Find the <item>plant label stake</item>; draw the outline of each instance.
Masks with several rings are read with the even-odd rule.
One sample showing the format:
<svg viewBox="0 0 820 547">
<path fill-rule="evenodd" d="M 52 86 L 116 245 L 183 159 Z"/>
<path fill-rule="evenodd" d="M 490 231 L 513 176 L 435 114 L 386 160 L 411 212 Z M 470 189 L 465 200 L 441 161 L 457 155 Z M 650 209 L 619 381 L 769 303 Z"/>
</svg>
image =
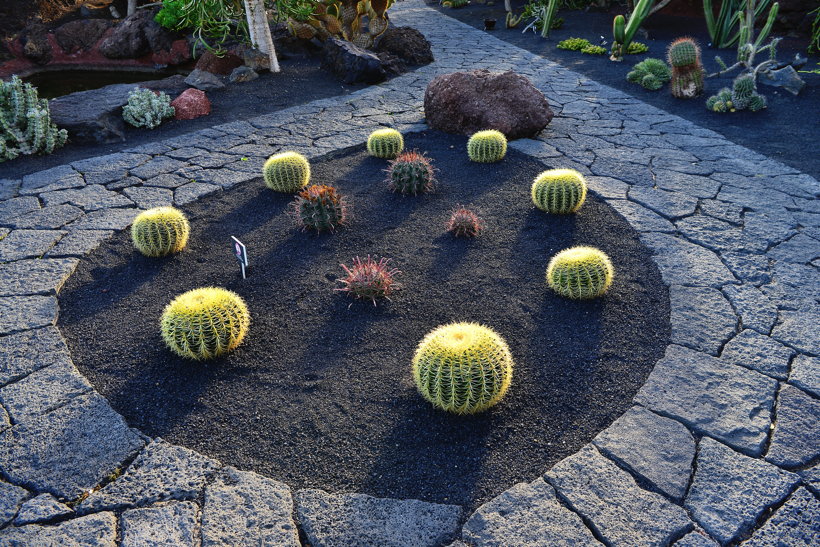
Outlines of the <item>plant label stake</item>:
<svg viewBox="0 0 820 547">
<path fill-rule="evenodd" d="M 234 253 L 240 265 L 243 279 L 246 279 L 246 267 L 248 267 L 248 257 L 247 255 L 246 246 L 242 243 L 235 237 L 231 235 L 232 241 L 233 239 Z"/>
</svg>

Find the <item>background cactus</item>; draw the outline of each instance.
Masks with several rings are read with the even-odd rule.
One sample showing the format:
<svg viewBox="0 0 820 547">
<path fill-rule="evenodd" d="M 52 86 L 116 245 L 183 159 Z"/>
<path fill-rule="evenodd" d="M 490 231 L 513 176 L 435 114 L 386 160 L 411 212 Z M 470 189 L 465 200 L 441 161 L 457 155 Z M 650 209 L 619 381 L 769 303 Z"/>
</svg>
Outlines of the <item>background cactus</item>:
<svg viewBox="0 0 820 547">
<path fill-rule="evenodd" d="M 587 40 L 582 38 L 572 37 L 561 41 L 555 46 L 560 49 L 579 51 L 588 46 L 593 45 Z"/>
<path fill-rule="evenodd" d="M 131 229 L 132 241 L 139 252 L 146 256 L 153 257 L 160 257 L 181 251 L 186 245 L 189 238 L 190 230 L 189 222 L 182 212 L 172 207 L 158 207 L 140 213 L 133 222 Z"/>
<path fill-rule="evenodd" d="M 172 352 L 182 357 L 198 360 L 214 358 L 233 350 L 242 342 L 248 331 L 250 320 L 250 316 L 246 303 L 236 294 L 223 288 L 207 287 L 192 290 L 182 294 L 167 305 L 161 319 L 161 332 L 164 340 Z"/>
<path fill-rule="evenodd" d="M 550 260 L 546 272 L 546 278 L 548 286 L 557 293 L 563 296 L 576 299 L 584 299 L 593 298 L 603 295 L 609 288 L 613 280 L 614 270 L 609 257 L 598 249 L 591 247 L 579 246 L 563 250 L 558 253 Z"/>
<path fill-rule="evenodd" d="M 471 414 L 484 411 L 496 404 L 504 397 L 511 383 L 514 365 L 511 353 L 505 341 L 492 329 L 476 323 L 453 323 L 438 327 L 426 335 L 417 348 L 412 363 L 413 376 L 417 387 L 422 396 L 437 408 L 458 414 Z"/>
<path fill-rule="evenodd" d="M 432 190 L 434 181 L 434 170 L 429 159 L 423 154 L 415 151 L 401 153 L 396 159 L 392 161 L 388 169 L 388 180 L 393 191 L 405 194 L 415 195 Z"/>
<path fill-rule="evenodd" d="M 756 94 L 750 99 L 748 106 L 748 110 L 755 112 L 767 107 L 767 101 L 765 96 Z"/>
<path fill-rule="evenodd" d="M 348 218 L 348 207 L 344 199 L 332 186 L 322 185 L 312 185 L 299 192 L 291 207 L 298 221 L 303 227 L 321 232 L 327 230 L 334 230 L 337 226 L 344 225 Z"/>
<path fill-rule="evenodd" d="M 136 88 L 129 93 L 127 104 L 123 108 L 123 119 L 131 125 L 137 127 L 145 127 L 151 129 L 158 127 L 165 119 L 175 116 L 175 108 L 170 105 L 171 99 L 166 93 L 162 92 L 157 94 L 148 89 Z"/>
<path fill-rule="evenodd" d="M 492 163 L 500 161 L 504 158 L 507 150 L 507 140 L 504 134 L 496 130 L 485 130 L 474 133 L 468 141 L 467 146 L 468 156 L 471 161 L 483 163 Z"/>
<path fill-rule="evenodd" d="M 757 94 L 754 78 L 751 74 L 742 74 L 734 80 L 732 89 L 727 88 L 723 88 L 715 95 L 708 98 L 706 102 L 706 106 L 708 110 L 719 113 L 730 112 L 734 112 L 738 110 L 744 110 L 757 111 L 766 107 L 766 100 L 764 96 Z"/>
<path fill-rule="evenodd" d="M 672 95 L 678 98 L 691 98 L 703 93 L 704 71 L 700 59 L 700 49 L 694 40 L 690 38 L 679 38 L 670 44 L 668 51 L 668 61 L 672 68 L 672 72 L 670 88 Z"/>
<path fill-rule="evenodd" d="M 631 13 L 628 21 L 621 15 L 617 15 L 613 21 L 613 40 L 611 60 L 618 61 L 622 60 L 624 54 L 629 52 L 629 48 L 633 37 L 646 18 L 650 15 L 655 0 L 636 0 L 633 5 L 633 9 Z"/>
<path fill-rule="evenodd" d="M 531 188 L 531 195 L 533 203 L 543 211 L 555 214 L 567 214 L 576 212 L 584 203 L 587 191 L 586 181 L 580 172 L 570 169 L 553 169 L 541 173 L 535 180 Z"/>
<path fill-rule="evenodd" d="M 631 42 L 627 48 L 627 54 L 640 54 L 645 53 L 650 49 L 646 44 L 639 42 Z"/>
<path fill-rule="evenodd" d="M 389 298 L 393 291 L 399 287 L 394 278 L 402 272 L 389 266 L 390 259 L 382 258 L 377 262 L 369 254 L 364 261 L 359 257 L 354 257 L 352 266 L 340 265 L 346 273 L 346 277 L 339 280 L 344 286 L 335 290 L 347 292 L 357 298 L 371 299 L 375 307 L 377 298 Z"/>
<path fill-rule="evenodd" d="M 66 130 L 57 128 L 51 121 L 48 100 L 39 99 L 37 90 L 30 83 L 23 83 L 19 77 L 13 76 L 10 81 L 0 81 L 0 162 L 10 160 L 19 156 L 42 153 L 47 154 L 64 145 L 68 137 Z"/>
<path fill-rule="evenodd" d="M 754 79 L 751 75 L 745 74 L 737 77 L 733 82 L 732 95 L 732 102 L 736 110 L 744 110 L 748 107 L 752 97 L 756 95 L 756 88 Z"/>
<path fill-rule="evenodd" d="M 378 158 L 389 159 L 394 159 L 403 151 L 404 143 L 401 133 L 394 129 L 388 128 L 384 128 L 372 132 L 369 137 L 367 143 L 367 149 L 370 154 Z"/>
<path fill-rule="evenodd" d="M 653 58 L 648 58 L 634 65 L 632 70 L 627 75 L 627 80 L 633 83 L 637 83 L 650 90 L 658 90 L 667 82 L 671 79 L 671 73 L 669 68 L 665 62 L 659 59 Z"/>
<path fill-rule="evenodd" d="M 457 237 L 474 237 L 480 234 L 483 229 L 483 223 L 476 213 L 464 207 L 458 206 L 452 213 L 447 225 L 447 230 Z"/>
<path fill-rule="evenodd" d="M 310 165 L 307 159 L 299 153 L 288 151 L 271 156 L 265 163 L 263 167 L 263 178 L 267 187 L 275 191 L 287 193 L 293 193 L 307 186 L 310 178 Z"/>
</svg>

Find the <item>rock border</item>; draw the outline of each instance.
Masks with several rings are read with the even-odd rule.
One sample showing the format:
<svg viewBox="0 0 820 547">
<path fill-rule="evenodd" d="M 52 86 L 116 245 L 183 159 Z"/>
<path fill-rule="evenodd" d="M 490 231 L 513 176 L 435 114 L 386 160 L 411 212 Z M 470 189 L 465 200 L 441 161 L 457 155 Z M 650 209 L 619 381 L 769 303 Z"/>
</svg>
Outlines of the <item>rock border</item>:
<svg viewBox="0 0 820 547">
<path fill-rule="evenodd" d="M 787 532 L 791 541 L 817 541 L 820 491 L 820 308 L 820 183 L 812 177 L 732 143 L 718 135 L 430 10 L 419 0 L 406 0 L 391 9 L 393 19 L 420 29 L 432 43 L 437 62 L 379 86 L 105 156 L 83 160 L 0 183 L 0 352 L 4 357 L 0 383 L 0 545 L 47 541 L 106 545 L 169 541 L 179 545 L 299 544 L 296 513 L 305 539 L 313 545 L 386 545 L 435 545 L 461 537 L 453 545 L 651 544 L 684 546 L 747 543 L 762 546 Z M 528 483 L 517 484 L 476 510 L 460 529 L 460 507 L 309 490 L 292 493 L 287 485 L 251 472 L 245 472 L 131 429 L 77 371 L 57 328 L 57 292 L 83 256 L 117 231 L 126 228 L 139 210 L 159 205 L 184 204 L 256 177 L 265 158 L 286 143 L 313 158 L 362 143 L 375 125 L 388 125 L 405 132 L 422 130 L 421 102 L 427 81 L 439 73 L 483 67 L 520 72 L 543 91 L 558 115 L 538 139 L 511 142 L 516 150 L 584 172 L 591 187 L 638 230 L 670 287 L 672 342 L 635 398 L 635 405 L 582 449 Z"/>
</svg>

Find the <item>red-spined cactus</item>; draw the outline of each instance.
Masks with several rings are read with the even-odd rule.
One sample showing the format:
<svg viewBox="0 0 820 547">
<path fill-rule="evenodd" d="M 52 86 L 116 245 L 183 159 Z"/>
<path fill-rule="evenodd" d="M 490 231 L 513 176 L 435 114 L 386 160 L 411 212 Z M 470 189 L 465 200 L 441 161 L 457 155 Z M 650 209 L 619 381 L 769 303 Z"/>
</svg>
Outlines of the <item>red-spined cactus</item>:
<svg viewBox="0 0 820 547">
<path fill-rule="evenodd" d="M 334 187 L 326 185 L 312 185 L 298 193 L 291 205 L 291 210 L 299 225 L 306 229 L 312 229 L 318 232 L 333 230 L 338 226 L 342 226 L 349 220 L 349 206 L 346 199 L 338 193 Z"/>
<path fill-rule="evenodd" d="M 475 212 L 459 205 L 452 213 L 447 225 L 447 230 L 457 237 L 474 237 L 479 235 L 484 227 L 484 223 Z"/>
<path fill-rule="evenodd" d="M 382 258 L 377 262 L 369 255 L 364 260 L 357 256 L 353 258 L 353 264 L 351 268 L 344 264 L 340 265 L 347 275 L 339 281 L 345 286 L 335 289 L 339 291 L 347 292 L 357 298 L 371 299 L 375 307 L 377 298 L 389 298 L 393 291 L 400 287 L 395 280 L 400 271 L 389 266 L 390 259 Z"/>
<path fill-rule="evenodd" d="M 401 154 L 392 161 L 388 169 L 388 181 L 392 190 L 398 193 L 416 195 L 432 190 L 434 182 L 434 169 L 429 158 L 417 151 L 409 151 Z"/>
</svg>

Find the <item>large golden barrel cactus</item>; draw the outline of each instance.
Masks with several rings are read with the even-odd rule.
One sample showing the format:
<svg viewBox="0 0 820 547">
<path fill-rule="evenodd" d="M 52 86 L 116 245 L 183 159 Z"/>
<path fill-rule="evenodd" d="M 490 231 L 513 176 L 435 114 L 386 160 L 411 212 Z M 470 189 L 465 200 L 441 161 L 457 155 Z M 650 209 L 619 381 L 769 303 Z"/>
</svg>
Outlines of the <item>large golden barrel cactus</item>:
<svg viewBox="0 0 820 547">
<path fill-rule="evenodd" d="M 157 207 L 140 213 L 135 219 L 131 228 L 132 241 L 137 249 L 143 254 L 150 257 L 160 257 L 181 251 L 187 244 L 190 233 L 190 228 L 188 220 L 182 212 L 172 207 Z"/>
<path fill-rule="evenodd" d="M 513 359 L 506 342 L 492 329 L 476 323 L 453 323 L 438 327 L 425 336 L 417 348 L 412 364 L 413 377 L 421 395 L 437 408 L 458 414 L 471 414 L 484 411 L 496 404 L 503 398 L 511 382 L 513 370 Z"/>
<path fill-rule="evenodd" d="M 263 178 L 267 187 L 275 191 L 287 193 L 294 193 L 307 186 L 310 179 L 310 165 L 307 159 L 297 152 L 289 151 L 274 155 L 268 158 L 263 167 Z"/>
<path fill-rule="evenodd" d="M 235 349 L 243 340 L 247 333 L 250 323 L 250 315 L 246 305 L 240 296 L 229 290 L 213 287 L 205 287 L 196 289 L 183 293 L 167 305 L 161 318 L 161 334 L 169 348 L 179 356 L 196 360 L 203 360 L 217 357 Z"/>
<path fill-rule="evenodd" d="M 593 247 L 579 246 L 563 250 L 555 255 L 549 262 L 546 273 L 546 279 L 549 287 L 562 296 L 578 299 L 587 299 L 601 296 L 608 290 L 612 283 L 614 274 L 614 269 L 608 256 L 602 251 Z"/>
<path fill-rule="evenodd" d="M 534 204 L 543 211 L 555 214 L 566 214 L 575 213 L 584 203 L 587 192 L 587 184 L 582 174 L 572 169 L 555 169 L 542 172 L 535 180 L 531 188 L 531 196 Z"/>
</svg>

